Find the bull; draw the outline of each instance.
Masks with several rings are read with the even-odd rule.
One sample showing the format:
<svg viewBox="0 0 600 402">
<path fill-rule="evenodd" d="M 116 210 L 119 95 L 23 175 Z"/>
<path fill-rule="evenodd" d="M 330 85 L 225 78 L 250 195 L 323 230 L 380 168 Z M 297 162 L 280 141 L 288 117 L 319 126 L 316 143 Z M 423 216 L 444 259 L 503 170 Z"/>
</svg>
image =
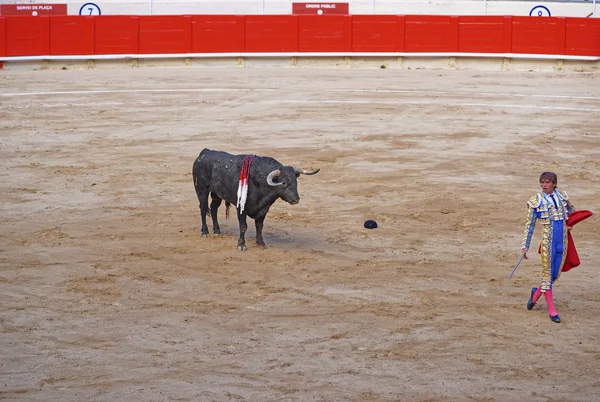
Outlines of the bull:
<svg viewBox="0 0 600 402">
<path fill-rule="evenodd" d="M 221 234 L 216 212 L 224 199 L 226 206 L 226 216 L 229 215 L 230 204 L 236 205 L 240 234 L 237 246 L 240 251 L 247 250 L 245 239 L 245 234 L 247 227 L 246 217 L 254 218 L 256 230 L 256 244 L 262 248 L 266 247 L 262 233 L 264 220 L 272 204 L 279 198 L 293 205 L 300 201 L 297 188 L 297 179 L 300 174 L 311 175 L 318 173 L 320 169 L 308 170 L 283 165 L 272 157 L 254 156 L 248 171 L 247 192 L 244 203 L 239 203 L 240 177 L 249 155 L 233 155 L 225 152 L 203 149 L 195 160 L 192 169 L 194 185 L 199 202 L 202 224 L 201 233 L 206 238 L 209 234 L 206 218 L 207 214 L 212 217 L 213 229 L 213 234 L 217 235 Z M 209 208 L 208 199 L 209 192 L 212 200 Z"/>
</svg>

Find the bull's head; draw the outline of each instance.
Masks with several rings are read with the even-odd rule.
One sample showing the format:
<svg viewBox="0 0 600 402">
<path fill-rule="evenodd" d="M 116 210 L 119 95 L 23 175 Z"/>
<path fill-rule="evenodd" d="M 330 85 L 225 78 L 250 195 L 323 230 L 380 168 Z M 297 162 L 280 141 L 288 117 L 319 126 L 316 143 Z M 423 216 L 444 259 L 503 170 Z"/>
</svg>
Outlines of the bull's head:
<svg viewBox="0 0 600 402">
<path fill-rule="evenodd" d="M 278 195 L 285 201 L 291 204 L 297 204 L 299 201 L 299 196 L 297 190 L 297 178 L 300 174 L 311 175 L 318 173 L 320 169 L 310 171 L 300 168 L 295 168 L 290 166 L 286 166 L 279 170 L 273 170 L 267 177 L 267 183 L 273 187 L 278 187 Z"/>
</svg>

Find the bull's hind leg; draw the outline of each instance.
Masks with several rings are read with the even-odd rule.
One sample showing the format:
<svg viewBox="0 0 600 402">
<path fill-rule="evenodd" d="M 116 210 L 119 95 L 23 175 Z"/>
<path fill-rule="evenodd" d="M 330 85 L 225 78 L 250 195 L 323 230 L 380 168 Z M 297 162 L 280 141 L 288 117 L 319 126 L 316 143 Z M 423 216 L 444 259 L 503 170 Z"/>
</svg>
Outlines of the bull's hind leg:
<svg viewBox="0 0 600 402">
<path fill-rule="evenodd" d="M 238 217 L 240 232 L 240 236 L 238 240 L 238 250 L 241 251 L 246 251 L 247 249 L 245 241 L 245 233 L 247 230 L 246 214 L 244 213 L 240 214 L 238 209 Z"/>
<path fill-rule="evenodd" d="M 222 234 L 221 233 L 220 228 L 218 223 L 217 214 L 218 209 L 221 204 L 222 200 L 222 199 L 218 197 L 213 193 L 211 193 L 212 203 L 211 201 L 210 207 L 211 215 L 213 223 L 213 234 L 218 235 Z"/>
<path fill-rule="evenodd" d="M 199 201 L 199 205 L 201 216 L 202 225 L 201 232 L 204 237 L 208 237 L 209 233 L 208 227 L 206 221 L 206 216 L 209 212 L 208 205 L 208 189 L 204 190 L 205 189 L 197 189 L 197 194 Z"/>
<path fill-rule="evenodd" d="M 204 237 L 208 236 L 209 234 L 208 228 L 206 222 L 206 216 L 208 212 L 208 201 L 209 187 L 203 177 L 200 173 L 201 167 L 200 162 L 203 156 L 199 156 L 193 163 L 192 171 L 194 186 L 199 202 L 199 206 L 201 215 L 202 225 L 201 232 Z"/>
</svg>

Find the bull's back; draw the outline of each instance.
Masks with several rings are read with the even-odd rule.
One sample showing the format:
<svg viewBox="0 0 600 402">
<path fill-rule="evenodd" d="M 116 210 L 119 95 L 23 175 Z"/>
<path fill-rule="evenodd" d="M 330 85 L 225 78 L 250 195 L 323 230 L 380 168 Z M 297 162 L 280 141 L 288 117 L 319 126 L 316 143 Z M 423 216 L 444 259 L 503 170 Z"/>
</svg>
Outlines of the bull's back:
<svg viewBox="0 0 600 402">
<path fill-rule="evenodd" d="M 224 200 L 235 204 L 237 200 L 237 191 L 241 166 L 244 155 L 233 155 L 226 152 L 206 149 L 203 149 L 194 163 L 194 179 L 197 187 L 200 185 L 208 188 L 210 192 L 216 195 Z"/>
</svg>

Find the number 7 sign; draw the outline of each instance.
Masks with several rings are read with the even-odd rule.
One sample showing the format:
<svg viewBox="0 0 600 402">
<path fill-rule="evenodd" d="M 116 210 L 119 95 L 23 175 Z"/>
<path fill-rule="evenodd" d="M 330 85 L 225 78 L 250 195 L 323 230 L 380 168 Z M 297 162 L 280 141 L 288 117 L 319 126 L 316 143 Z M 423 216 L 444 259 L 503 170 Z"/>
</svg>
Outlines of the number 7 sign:
<svg viewBox="0 0 600 402">
<path fill-rule="evenodd" d="M 94 3 L 86 3 L 80 8 L 79 13 L 79 15 L 101 15 L 101 11 L 99 7 L 99 6 Z"/>
</svg>

